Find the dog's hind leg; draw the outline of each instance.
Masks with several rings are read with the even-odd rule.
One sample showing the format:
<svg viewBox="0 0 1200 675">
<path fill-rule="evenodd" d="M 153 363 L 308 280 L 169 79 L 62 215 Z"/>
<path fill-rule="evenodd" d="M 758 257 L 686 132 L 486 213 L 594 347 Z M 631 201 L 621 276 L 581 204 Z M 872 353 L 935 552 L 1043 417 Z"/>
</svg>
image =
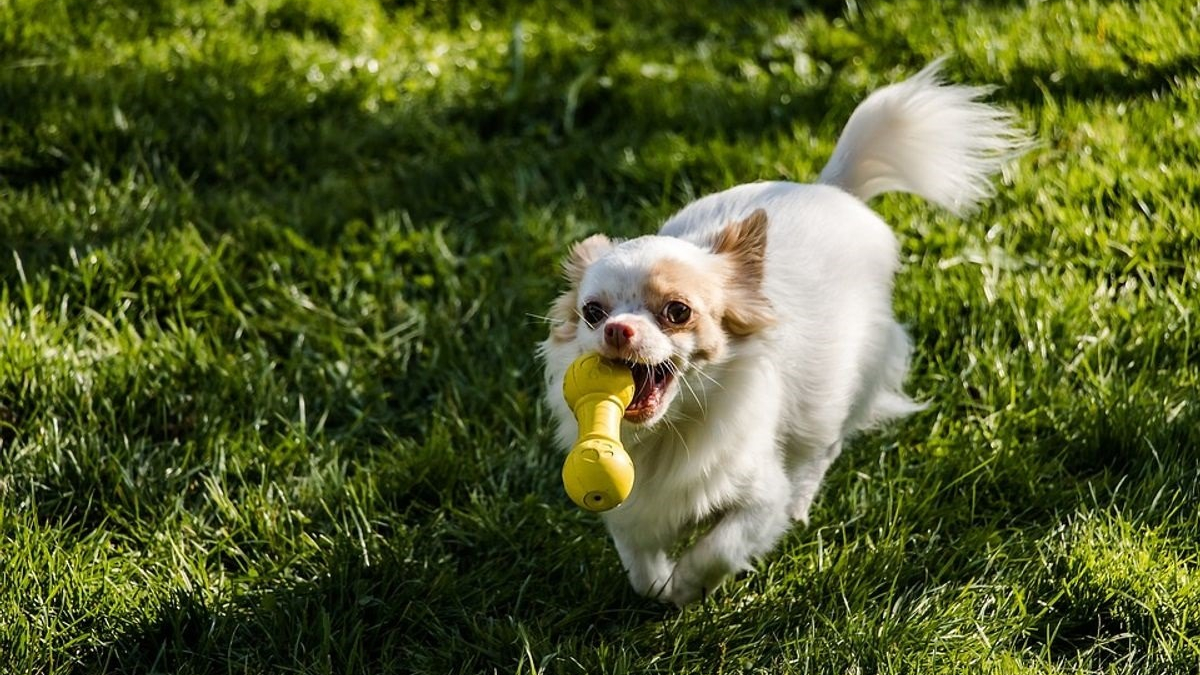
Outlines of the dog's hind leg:
<svg viewBox="0 0 1200 675">
<path fill-rule="evenodd" d="M 841 453 L 843 441 L 839 440 L 821 449 L 817 449 L 808 453 L 803 453 L 800 457 L 793 456 L 789 472 L 791 487 L 791 497 L 788 510 L 790 516 L 793 521 L 808 523 L 810 509 L 827 471 L 831 465 Z"/>
</svg>

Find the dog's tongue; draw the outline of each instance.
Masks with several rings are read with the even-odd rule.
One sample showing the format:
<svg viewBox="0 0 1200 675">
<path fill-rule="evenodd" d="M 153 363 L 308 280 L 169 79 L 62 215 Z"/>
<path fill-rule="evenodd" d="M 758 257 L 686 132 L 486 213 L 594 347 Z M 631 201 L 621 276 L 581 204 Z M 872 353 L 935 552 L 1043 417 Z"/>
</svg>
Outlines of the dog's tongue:
<svg viewBox="0 0 1200 675">
<path fill-rule="evenodd" d="M 635 384 L 635 393 L 632 400 L 626 409 L 631 410 L 639 409 L 645 405 L 646 400 L 653 391 L 654 387 L 654 382 L 651 368 L 641 364 L 633 364 L 631 368 L 632 373 Z"/>
<path fill-rule="evenodd" d="M 626 409 L 627 413 L 640 411 L 647 408 L 652 408 L 658 404 L 660 395 L 666 381 L 666 370 L 661 366 L 649 366 L 642 364 L 631 364 L 631 371 L 635 384 L 635 391 L 633 399 Z"/>
</svg>

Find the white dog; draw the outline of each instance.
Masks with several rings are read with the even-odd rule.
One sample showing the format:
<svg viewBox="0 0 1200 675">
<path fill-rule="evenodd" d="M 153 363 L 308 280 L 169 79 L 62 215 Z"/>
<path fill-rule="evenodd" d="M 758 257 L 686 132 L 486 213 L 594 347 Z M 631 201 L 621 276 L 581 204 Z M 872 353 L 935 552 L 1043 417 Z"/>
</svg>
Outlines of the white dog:
<svg viewBox="0 0 1200 675">
<path fill-rule="evenodd" d="M 891 293 L 899 246 L 891 230 L 864 202 L 886 191 L 912 192 L 959 214 L 991 194 L 990 176 L 1026 145 L 1009 114 L 979 101 L 988 89 L 942 84 L 936 62 L 911 79 L 876 91 L 856 108 L 817 184 L 766 182 L 743 185 L 694 201 L 666 222 L 658 234 L 617 242 L 597 234 L 575 245 L 563 267 L 570 287 L 551 307 L 552 330 L 540 350 L 546 366 L 547 398 L 558 420 L 558 437 L 566 449 L 576 437 L 576 422 L 560 393 L 565 370 L 577 356 L 591 351 L 630 365 L 637 392 L 625 415 L 621 433 L 637 471 L 632 493 L 625 503 L 603 516 L 632 585 L 639 593 L 683 605 L 695 601 L 772 549 L 794 520 L 805 521 L 822 478 L 850 435 L 921 409 L 902 389 L 911 352 L 910 340 L 891 312 Z M 712 527 L 675 561 L 667 553 L 696 526 Z"/>
</svg>

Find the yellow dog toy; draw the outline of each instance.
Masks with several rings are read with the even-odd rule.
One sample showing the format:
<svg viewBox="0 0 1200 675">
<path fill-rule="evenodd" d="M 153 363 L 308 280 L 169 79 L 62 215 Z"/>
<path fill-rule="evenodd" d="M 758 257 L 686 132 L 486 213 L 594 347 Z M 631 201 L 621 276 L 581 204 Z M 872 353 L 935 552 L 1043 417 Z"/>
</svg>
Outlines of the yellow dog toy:
<svg viewBox="0 0 1200 675">
<path fill-rule="evenodd" d="M 563 387 L 564 398 L 578 420 L 578 437 L 564 463 L 562 477 L 566 492 L 577 505 L 589 511 L 600 512 L 614 508 L 624 501 L 631 492 L 634 479 L 634 467 L 620 440 L 620 422 L 635 393 L 636 387 L 629 368 L 606 361 L 596 354 L 587 354 L 575 360 L 566 372 Z"/>
</svg>

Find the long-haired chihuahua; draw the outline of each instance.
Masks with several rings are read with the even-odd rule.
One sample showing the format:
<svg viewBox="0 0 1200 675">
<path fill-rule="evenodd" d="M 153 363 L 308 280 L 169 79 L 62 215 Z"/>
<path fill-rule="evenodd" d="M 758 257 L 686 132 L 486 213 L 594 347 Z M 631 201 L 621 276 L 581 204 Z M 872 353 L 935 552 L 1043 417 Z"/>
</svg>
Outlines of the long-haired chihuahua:
<svg viewBox="0 0 1200 675">
<path fill-rule="evenodd" d="M 992 193 L 991 176 L 1028 145 L 1010 114 L 981 101 L 988 88 L 947 85 L 939 78 L 939 60 L 908 80 L 876 91 L 856 107 L 817 183 L 763 182 L 742 185 L 694 201 L 668 220 L 656 234 L 618 242 L 597 234 L 574 245 L 563 266 L 569 287 L 551 306 L 551 333 L 541 346 L 548 401 L 556 417 L 561 445 L 568 449 L 576 434 L 576 421 L 560 395 L 564 371 L 575 358 L 590 351 L 629 365 L 637 387 L 624 416 L 622 434 L 637 476 L 629 499 L 602 516 L 635 591 L 681 605 L 697 600 L 771 550 L 794 521 L 806 521 L 820 483 L 849 436 L 921 409 L 902 389 L 911 354 L 911 339 L 893 316 L 891 299 L 900 246 L 889 227 L 864 202 L 890 190 L 913 193 L 961 215 Z M 712 526 L 675 560 L 669 553 L 700 524 Z"/>
</svg>

